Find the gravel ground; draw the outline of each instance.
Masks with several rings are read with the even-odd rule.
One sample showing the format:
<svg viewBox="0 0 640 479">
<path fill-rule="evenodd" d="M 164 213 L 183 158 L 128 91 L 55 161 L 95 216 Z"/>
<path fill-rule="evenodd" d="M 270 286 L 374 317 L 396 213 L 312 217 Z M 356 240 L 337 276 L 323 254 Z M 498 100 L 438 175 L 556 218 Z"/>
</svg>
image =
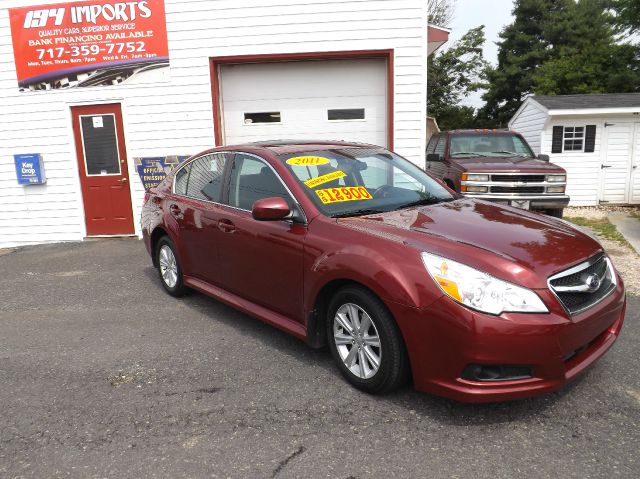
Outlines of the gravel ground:
<svg viewBox="0 0 640 479">
<path fill-rule="evenodd" d="M 596 237 L 612 260 L 623 279 L 628 292 L 633 294 L 640 295 L 640 257 L 628 244 L 599 237 L 591 230 L 584 227 L 579 227 Z M 608 213 L 613 212 L 624 212 L 629 214 L 633 213 L 640 214 L 640 207 L 633 207 L 600 206 L 596 207 L 569 207 L 564 210 L 564 217 L 581 217 L 589 219 L 597 219 L 606 218 Z"/>
</svg>

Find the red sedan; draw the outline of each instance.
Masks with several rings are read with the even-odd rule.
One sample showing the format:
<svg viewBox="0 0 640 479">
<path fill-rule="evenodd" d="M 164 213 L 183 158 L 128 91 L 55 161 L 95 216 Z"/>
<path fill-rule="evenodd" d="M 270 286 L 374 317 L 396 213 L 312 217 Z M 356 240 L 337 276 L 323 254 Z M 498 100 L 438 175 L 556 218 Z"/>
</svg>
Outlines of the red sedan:
<svg viewBox="0 0 640 479">
<path fill-rule="evenodd" d="M 270 142 L 212 149 L 188 159 L 146 196 L 142 219 L 145 243 L 168 294 L 182 296 L 191 287 L 288 332 L 317 348 L 327 343 L 343 376 L 353 385 L 372 394 L 392 391 L 412 376 L 415 388 L 463 401 L 480 402 L 515 399 L 558 389 L 605 353 L 621 331 L 626 304 L 623 282 L 599 243 L 560 220 L 506 206 L 460 197 L 410 162 L 389 151 L 372 145 L 318 141 L 310 142 Z"/>
</svg>

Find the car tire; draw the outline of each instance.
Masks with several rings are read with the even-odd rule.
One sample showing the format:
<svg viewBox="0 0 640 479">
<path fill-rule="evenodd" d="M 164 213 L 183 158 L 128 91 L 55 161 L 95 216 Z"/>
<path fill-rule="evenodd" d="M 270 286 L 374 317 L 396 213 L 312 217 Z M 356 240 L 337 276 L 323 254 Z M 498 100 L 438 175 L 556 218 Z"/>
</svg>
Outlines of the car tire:
<svg viewBox="0 0 640 479">
<path fill-rule="evenodd" d="M 332 297 L 327 310 L 327 337 L 330 350 L 342 374 L 352 385 L 361 390 L 373 394 L 387 393 L 396 389 L 405 383 L 409 375 L 409 363 L 403 339 L 394 318 L 380 299 L 368 290 L 355 285 L 342 288 Z"/>
<path fill-rule="evenodd" d="M 183 280 L 182 269 L 176 253 L 176 249 L 173 243 L 169 237 L 165 236 L 158 241 L 156 248 L 156 262 L 157 268 L 161 282 L 165 290 L 171 295 L 175 297 L 181 297 L 187 292 L 187 288 L 184 284 Z"/>
<path fill-rule="evenodd" d="M 563 208 L 555 208 L 557 209 L 552 209 L 546 210 L 546 214 L 549 216 L 557 218 L 562 218 L 563 216 Z"/>
</svg>

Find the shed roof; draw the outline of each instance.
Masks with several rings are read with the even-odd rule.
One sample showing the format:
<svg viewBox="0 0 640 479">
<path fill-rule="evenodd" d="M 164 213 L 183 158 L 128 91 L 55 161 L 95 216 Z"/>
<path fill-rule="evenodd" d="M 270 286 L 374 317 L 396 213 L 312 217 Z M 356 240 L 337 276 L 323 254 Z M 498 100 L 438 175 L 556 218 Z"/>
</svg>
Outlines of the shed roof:
<svg viewBox="0 0 640 479">
<path fill-rule="evenodd" d="M 640 93 L 621 93 L 617 94 L 586 94 L 566 95 L 548 96 L 534 95 L 531 98 L 549 110 L 581 109 L 614 108 L 631 108 L 640 107 Z"/>
</svg>

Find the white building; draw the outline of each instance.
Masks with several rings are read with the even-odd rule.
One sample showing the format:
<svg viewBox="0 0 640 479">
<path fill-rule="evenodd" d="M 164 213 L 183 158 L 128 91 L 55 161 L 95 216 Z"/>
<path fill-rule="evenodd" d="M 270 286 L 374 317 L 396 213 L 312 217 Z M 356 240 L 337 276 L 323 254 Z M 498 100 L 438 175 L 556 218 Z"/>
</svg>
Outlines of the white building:
<svg viewBox="0 0 640 479">
<path fill-rule="evenodd" d="M 375 143 L 392 149 L 418 164 L 424 164 L 426 119 L 427 1 L 421 0 L 285 0 L 273 3 L 256 0 L 147 0 L 126 3 L 119 0 L 58 3 L 39 0 L 6 0 L 0 6 L 0 194 L 4 210 L 0 218 L 0 247 L 59 241 L 71 241 L 99 235 L 140 235 L 139 217 L 144 191 L 136 166 L 137 158 L 187 156 L 212 146 L 270 139 L 343 139 Z M 47 179 L 44 184 L 18 185 L 15 155 L 39 155 Z M 441 30 L 436 41 L 443 42 Z"/>
<path fill-rule="evenodd" d="M 594 94 L 550 96 L 533 96 L 526 99 L 510 121 L 509 127 L 521 133 L 537 153 L 549 154 L 552 162 L 566 169 L 568 175 L 567 192 L 571 198 L 570 205 L 583 206 L 602 204 L 640 204 L 640 93 L 626 94 Z"/>
</svg>

